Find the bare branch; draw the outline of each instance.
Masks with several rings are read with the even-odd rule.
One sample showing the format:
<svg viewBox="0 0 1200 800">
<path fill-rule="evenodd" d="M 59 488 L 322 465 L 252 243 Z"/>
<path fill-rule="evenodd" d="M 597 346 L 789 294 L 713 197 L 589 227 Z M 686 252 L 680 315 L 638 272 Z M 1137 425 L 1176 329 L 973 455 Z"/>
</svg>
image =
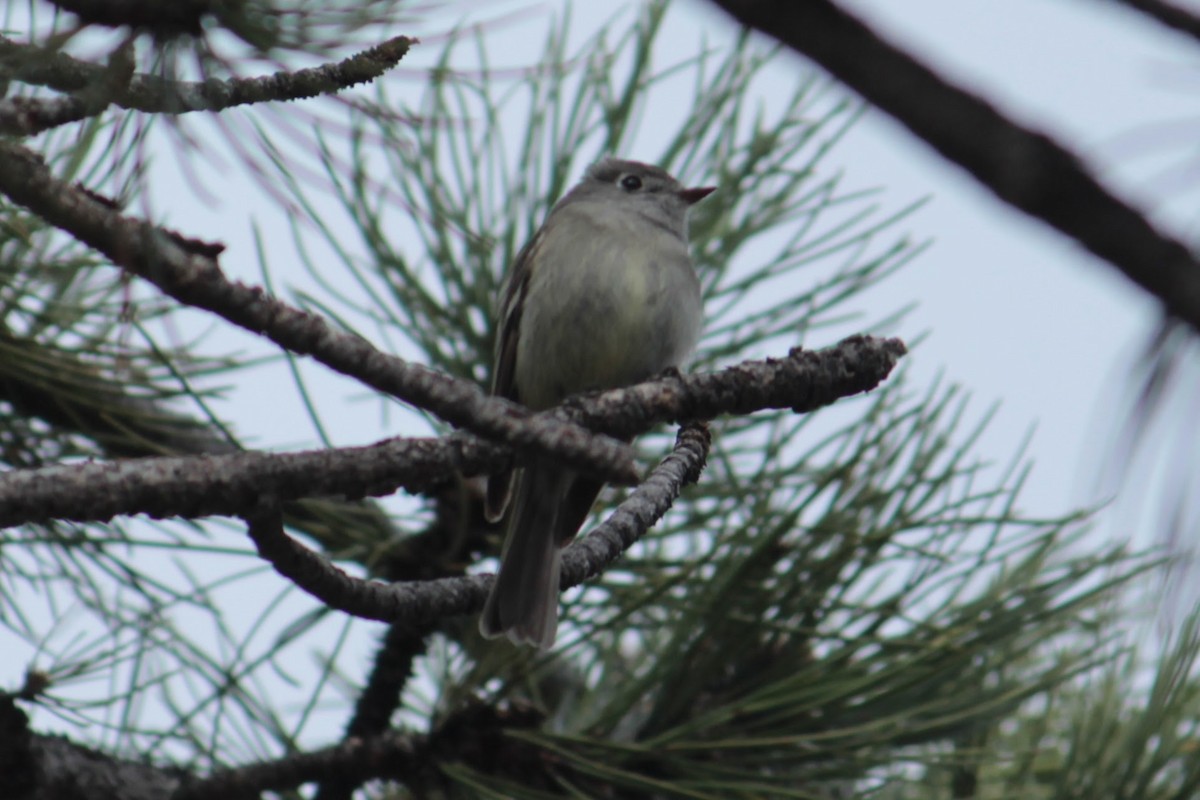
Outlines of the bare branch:
<svg viewBox="0 0 1200 800">
<path fill-rule="evenodd" d="M 901 340 L 855 335 L 823 350 L 792 349 L 784 359 L 749 360 L 715 372 L 685 375 L 674 373 L 656 380 L 566 401 L 573 421 L 622 438 L 644 433 L 655 422 L 678 422 L 713 419 L 724 414 L 742 415 L 768 409 L 789 409 L 797 413 L 809 413 L 844 398 L 875 389 L 908 351 Z"/>
<path fill-rule="evenodd" d="M 262 557 L 271 563 L 279 573 L 328 607 L 359 617 L 405 625 L 416 631 L 448 617 L 471 614 L 480 611 L 494 576 L 489 575 L 457 577 L 406 584 L 386 584 L 354 578 L 285 534 L 273 497 L 264 499 L 258 512 L 248 515 L 248 531 Z M 674 450 L 658 466 L 602 524 L 566 549 L 563 555 L 561 588 L 565 590 L 600 574 L 607 565 L 612 563 L 667 511 L 685 484 L 696 480 L 704 464 L 710 440 L 706 427 L 689 425 L 680 432 Z"/>
<path fill-rule="evenodd" d="M 97 115 L 109 106 L 105 101 L 89 102 L 76 97 L 40 98 L 13 97 L 0 100 L 0 133 L 19 136 L 31 136 L 49 129 Z"/>
<path fill-rule="evenodd" d="M 668 511 L 684 486 L 697 482 L 704 467 L 711 444 L 711 436 L 706 424 L 690 424 L 680 429 L 674 450 L 630 496 L 601 524 L 570 546 L 563 556 L 561 576 L 563 589 L 577 585 L 598 575 L 614 562 Z"/>
<path fill-rule="evenodd" d="M 227 800 L 232 797 L 257 797 L 265 791 L 283 792 L 311 782 L 335 781 L 358 785 L 373 779 L 391 779 L 403 783 L 414 797 L 443 796 L 447 787 L 438 763 L 465 763 L 487 774 L 528 780 L 547 771 L 545 751 L 538 745 L 507 735 L 507 731 L 536 729 L 545 716 L 525 704 L 499 709 L 480 703 L 470 703 L 458 708 L 427 735 L 397 732 L 349 740 L 336 746 L 217 772 L 208 778 L 190 781 L 174 794 L 170 800 Z"/>
<path fill-rule="evenodd" d="M 1156 229 L 1141 213 L 1109 192 L 1071 152 L 1046 135 L 1014 123 L 981 98 L 949 82 L 828 0 L 713 0 L 740 22 L 773 36 L 814 61 L 879 108 L 894 117 L 947 158 L 963 167 L 1005 202 L 1071 236 L 1160 300 L 1165 312 L 1183 320 L 1200 333 L 1200 263 L 1186 245 Z"/>
<path fill-rule="evenodd" d="M 264 494 L 282 501 L 314 496 L 362 497 L 387 495 L 402 487 L 420 493 L 456 474 L 467 476 L 486 474 L 507 465 L 507 454 L 502 447 L 461 432 L 450 437 L 387 440 L 368 446 L 278 454 L 254 452 L 137 459 L 11 471 L 0 477 L 0 527 L 47 520 L 106 521 L 116 515 L 144 513 L 156 517 L 179 516 L 240 515 L 254 508 Z M 821 351 L 793 350 L 787 358 L 744 362 L 719 372 L 690 375 L 675 374 L 630 387 L 570 400 L 565 408 L 533 415 L 525 425 L 562 424 L 562 417 L 621 437 L 637 436 L 657 424 L 784 408 L 803 413 L 875 387 L 888 375 L 905 351 L 900 340 L 853 337 Z"/>
<path fill-rule="evenodd" d="M 418 490 L 461 469 L 472 475 L 485 465 L 502 463 L 503 451 L 473 437 L 449 437 L 445 439 L 390 439 L 369 446 L 277 454 L 242 452 L 213 455 L 146 458 L 10 471 L 0 478 L 0 527 L 47 520 L 106 521 L 117 515 L 142 513 L 157 518 L 176 516 L 191 518 L 213 515 L 237 515 L 253 508 L 262 494 L 270 494 L 284 501 L 314 496 L 364 497 L 389 495 L 402 485 Z"/>
<path fill-rule="evenodd" d="M 49 87 L 62 92 L 88 93 L 88 97 L 50 98 L 14 98 L 0 103 L 0 132 L 30 135 L 46 129 L 97 114 L 110 104 L 126 109 L 154 113 L 180 114 L 197 111 L 218 111 L 239 105 L 301 99 L 331 94 L 374 80 L 396 66 L 418 40 L 400 35 L 338 62 L 295 71 L 279 71 L 270 75 L 253 78 L 212 79 L 201 82 L 177 81 L 152 75 L 134 74 L 118 84 L 109 79 L 109 68 L 0 36 L 0 66 L 13 80 Z M 100 92 L 90 91 L 104 83 L 111 84 Z"/>
</svg>

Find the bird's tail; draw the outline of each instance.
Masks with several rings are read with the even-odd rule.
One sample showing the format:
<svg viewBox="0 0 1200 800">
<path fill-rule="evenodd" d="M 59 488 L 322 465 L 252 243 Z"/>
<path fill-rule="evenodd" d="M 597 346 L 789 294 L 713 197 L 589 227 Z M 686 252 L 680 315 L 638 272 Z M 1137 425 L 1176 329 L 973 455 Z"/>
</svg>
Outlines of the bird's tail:
<svg viewBox="0 0 1200 800">
<path fill-rule="evenodd" d="M 505 635 L 516 644 L 530 644 L 544 650 L 552 646 L 556 636 L 560 572 L 560 550 L 563 538 L 560 533 L 560 514 L 574 475 L 558 466 L 533 464 L 527 467 L 519 477 L 512 503 L 500 568 L 480 618 L 480 632 L 489 638 Z"/>
</svg>

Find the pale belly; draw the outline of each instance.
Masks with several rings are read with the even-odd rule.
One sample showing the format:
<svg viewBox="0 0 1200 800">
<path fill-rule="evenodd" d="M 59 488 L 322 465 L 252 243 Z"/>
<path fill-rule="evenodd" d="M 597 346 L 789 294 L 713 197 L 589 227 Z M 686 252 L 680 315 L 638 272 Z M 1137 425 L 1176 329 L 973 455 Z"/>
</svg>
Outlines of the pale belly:
<svg viewBox="0 0 1200 800">
<path fill-rule="evenodd" d="M 699 332 L 700 316 L 699 290 L 690 266 L 677 264 L 668 269 L 653 265 L 636 271 L 611 258 L 607 269 L 594 270 L 582 279 L 565 284 L 548 274 L 549 292 L 537 292 L 542 297 L 553 296 L 557 302 L 528 305 L 521 321 L 521 345 L 518 349 L 515 380 L 522 402 L 535 409 L 553 406 L 570 394 L 629 385 L 651 377 L 669 367 L 680 365 L 689 356 Z M 573 291 L 563 291 L 567 284 Z"/>
</svg>

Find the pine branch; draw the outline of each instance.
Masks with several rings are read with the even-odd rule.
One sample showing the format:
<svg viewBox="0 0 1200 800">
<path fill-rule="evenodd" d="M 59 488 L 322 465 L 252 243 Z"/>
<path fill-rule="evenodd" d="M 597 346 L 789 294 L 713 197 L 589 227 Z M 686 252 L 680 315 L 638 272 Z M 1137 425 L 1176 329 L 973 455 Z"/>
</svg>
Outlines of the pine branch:
<svg viewBox="0 0 1200 800">
<path fill-rule="evenodd" d="M 98 115 L 108 107 L 109 103 L 100 97 L 89 101 L 77 97 L 45 98 L 12 97 L 0 100 L 0 133 L 16 136 L 31 136 L 56 127 Z"/>
<path fill-rule="evenodd" d="M 97 115 L 110 105 L 151 113 L 181 114 L 198 111 L 214 112 L 242 105 L 303 99 L 334 94 L 357 85 L 374 81 L 398 64 L 417 40 L 401 35 L 335 63 L 253 78 L 212 79 L 201 82 L 176 81 L 145 74 L 127 74 L 122 81 L 113 81 L 110 69 L 0 36 L 0 64 L 14 80 L 48 86 L 75 96 L 58 98 L 17 97 L 0 100 L 0 133 L 28 136 L 62 125 Z"/>
<path fill-rule="evenodd" d="M 385 584 L 354 578 L 286 535 L 273 498 L 263 498 L 257 511 L 247 516 L 248 532 L 262 556 L 283 576 L 327 606 L 361 618 L 408 625 L 415 630 L 448 617 L 477 613 L 482 607 L 493 576 L 468 576 L 425 581 L 415 584 Z M 709 439 L 706 427 L 688 426 L 680 431 L 674 451 L 639 485 L 605 522 L 563 551 L 561 589 L 568 589 L 600 574 L 657 521 L 668 510 L 684 485 L 696 481 L 707 454 Z"/>
<path fill-rule="evenodd" d="M 474 476 L 490 473 L 506 465 L 504 448 L 462 433 L 435 439 L 390 439 L 373 445 L 281 454 L 243 452 L 197 457 L 167 457 L 15 470 L 0 476 L 0 527 L 48 520 L 107 521 L 116 515 L 146 514 L 158 518 L 177 516 L 239 515 L 253 509 L 264 495 L 287 501 L 312 496 L 385 496 L 402 487 L 416 493 L 427 491 L 457 475 Z M 633 437 L 662 422 L 712 419 L 724 414 L 746 414 L 767 409 L 787 408 L 804 413 L 876 387 L 889 374 L 906 350 L 900 340 L 854 337 L 821 351 L 794 350 L 786 359 L 746 362 L 715 373 L 669 376 L 634 386 L 570 400 L 562 413 L 552 410 L 535 415 L 523 424 L 534 426 L 562 418 L 620 437 Z"/>
<path fill-rule="evenodd" d="M 0 329 L 0 400 L 8 402 L 23 417 L 40 419 L 58 431 L 68 431 L 91 440 L 109 457 L 135 457 L 153 454 L 205 454 L 230 453 L 238 450 L 238 445 L 211 425 L 169 408 L 167 391 L 133 393 L 130 384 L 130 366 L 121 374 L 117 363 L 125 356 L 95 353 L 81 354 L 31 336 L 22 336 Z"/>
</svg>

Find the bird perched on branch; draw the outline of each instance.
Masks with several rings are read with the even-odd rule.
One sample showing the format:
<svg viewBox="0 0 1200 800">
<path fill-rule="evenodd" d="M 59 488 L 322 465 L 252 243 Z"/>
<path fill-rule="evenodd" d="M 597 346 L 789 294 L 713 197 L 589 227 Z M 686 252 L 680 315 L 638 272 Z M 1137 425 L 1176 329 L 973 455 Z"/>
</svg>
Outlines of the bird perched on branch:
<svg viewBox="0 0 1200 800">
<path fill-rule="evenodd" d="M 539 230 L 518 255 L 507 276 L 500 300 L 492 392 L 538 411 L 554 406 L 573 394 L 634 384 L 681 364 L 692 352 L 703 324 L 700 288 L 688 251 L 688 209 L 713 191 L 714 187 L 686 188 L 660 167 L 608 157 L 589 168 L 583 180 L 556 204 Z M 514 643 L 550 648 L 556 638 L 561 549 L 575 537 L 602 487 L 601 482 L 546 459 L 488 478 L 486 513 L 491 522 L 508 515 L 501 565 L 480 621 L 480 631 L 488 638 L 506 634 Z"/>
</svg>

